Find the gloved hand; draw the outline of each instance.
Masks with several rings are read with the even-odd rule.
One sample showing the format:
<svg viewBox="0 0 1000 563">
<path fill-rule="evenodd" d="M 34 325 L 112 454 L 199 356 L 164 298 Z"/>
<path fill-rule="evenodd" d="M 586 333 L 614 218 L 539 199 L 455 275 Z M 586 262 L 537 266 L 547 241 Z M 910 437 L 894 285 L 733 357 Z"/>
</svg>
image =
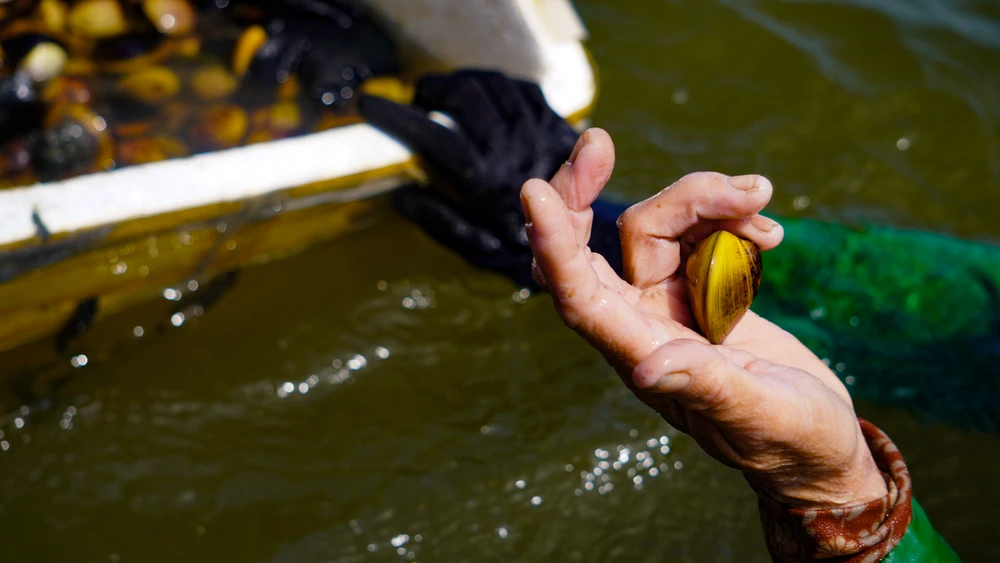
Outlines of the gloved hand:
<svg viewBox="0 0 1000 563">
<path fill-rule="evenodd" d="M 531 276 L 531 252 L 525 232 L 519 194 L 522 183 L 531 178 L 551 178 L 568 159 L 578 136 L 577 132 L 547 105 L 543 93 L 537 84 L 511 78 L 494 71 L 465 70 L 449 75 L 430 75 L 418 81 L 413 105 L 403 105 L 367 94 L 359 102 L 360 111 L 370 124 L 397 138 L 422 157 L 441 181 L 428 188 L 412 187 L 396 192 L 395 205 L 403 215 L 419 224 L 430 236 L 457 252 L 472 265 L 498 272 L 525 286 L 537 287 Z M 432 120 L 427 114 L 432 111 L 444 113 L 458 126 L 453 130 Z M 615 231 L 608 252 L 612 259 L 620 253 Z M 595 240 L 604 240 L 603 232 L 595 234 Z"/>
</svg>

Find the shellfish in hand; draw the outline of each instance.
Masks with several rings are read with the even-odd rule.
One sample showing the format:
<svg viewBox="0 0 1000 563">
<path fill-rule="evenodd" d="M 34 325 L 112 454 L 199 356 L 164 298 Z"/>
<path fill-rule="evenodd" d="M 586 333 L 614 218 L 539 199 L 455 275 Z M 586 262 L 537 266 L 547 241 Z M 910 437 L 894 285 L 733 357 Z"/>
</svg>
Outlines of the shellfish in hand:
<svg viewBox="0 0 1000 563">
<path fill-rule="evenodd" d="M 686 267 L 691 311 L 703 335 L 713 344 L 720 344 L 728 335 L 749 309 L 759 287 L 762 270 L 760 250 L 755 243 L 740 238 L 726 231 L 717 231 L 699 242 L 688 259 Z"/>
</svg>

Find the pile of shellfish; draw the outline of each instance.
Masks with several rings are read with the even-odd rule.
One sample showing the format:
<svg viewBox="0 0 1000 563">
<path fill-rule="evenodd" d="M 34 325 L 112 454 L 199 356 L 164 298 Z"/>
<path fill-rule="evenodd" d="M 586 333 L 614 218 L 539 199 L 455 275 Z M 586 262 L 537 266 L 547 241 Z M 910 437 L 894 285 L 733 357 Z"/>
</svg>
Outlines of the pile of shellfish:
<svg viewBox="0 0 1000 563">
<path fill-rule="evenodd" d="M 88 173 L 266 141 L 326 129 L 359 120 L 354 105 L 360 86 L 375 77 L 396 77 L 400 71 L 395 46 L 371 15 L 346 0 L 0 0 L 0 188 L 57 180 Z"/>
</svg>

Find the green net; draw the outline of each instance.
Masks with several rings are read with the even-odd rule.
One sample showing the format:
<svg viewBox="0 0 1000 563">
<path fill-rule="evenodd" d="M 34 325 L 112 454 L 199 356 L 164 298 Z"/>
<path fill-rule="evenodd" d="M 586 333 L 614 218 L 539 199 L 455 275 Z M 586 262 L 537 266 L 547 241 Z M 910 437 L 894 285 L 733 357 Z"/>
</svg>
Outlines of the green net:
<svg viewBox="0 0 1000 563">
<path fill-rule="evenodd" d="M 874 227 L 863 230 L 806 220 L 782 220 L 787 233 L 781 247 L 764 255 L 764 278 L 753 309 L 797 336 L 833 367 L 855 395 L 878 402 L 905 406 L 927 418 L 994 431 L 1000 428 L 1000 416 L 995 409 L 1000 394 L 1000 302 L 1000 246 L 965 241 L 931 233 Z"/>
</svg>

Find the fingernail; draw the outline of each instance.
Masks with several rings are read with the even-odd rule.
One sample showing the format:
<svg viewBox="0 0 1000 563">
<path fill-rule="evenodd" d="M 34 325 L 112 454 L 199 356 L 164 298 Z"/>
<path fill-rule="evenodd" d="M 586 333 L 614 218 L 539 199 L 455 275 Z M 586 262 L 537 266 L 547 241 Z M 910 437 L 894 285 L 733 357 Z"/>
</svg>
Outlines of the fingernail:
<svg viewBox="0 0 1000 563">
<path fill-rule="evenodd" d="M 584 132 L 575 144 L 567 163 L 572 164 L 574 163 L 583 147 L 590 141 L 590 135 L 589 130 Z"/>
<path fill-rule="evenodd" d="M 546 184 L 544 181 L 537 179 L 530 179 L 523 184 L 520 195 L 522 202 L 522 209 L 525 215 L 526 223 L 533 223 L 532 212 L 532 203 L 545 202 L 546 196 L 544 188 Z"/>
<path fill-rule="evenodd" d="M 745 175 L 729 177 L 728 180 L 729 185 L 734 188 L 743 191 L 748 191 L 755 190 L 770 184 L 770 182 L 765 178 L 756 174 L 748 174 L 750 175 Z"/>
<path fill-rule="evenodd" d="M 754 227 L 763 232 L 768 233 L 772 231 L 778 223 L 774 221 L 759 215 L 750 216 L 750 222 Z"/>
<path fill-rule="evenodd" d="M 660 378 L 653 386 L 645 390 L 656 393 L 671 393 L 679 391 L 685 388 L 690 384 L 691 378 L 689 374 L 682 372 L 668 374 Z"/>
</svg>

